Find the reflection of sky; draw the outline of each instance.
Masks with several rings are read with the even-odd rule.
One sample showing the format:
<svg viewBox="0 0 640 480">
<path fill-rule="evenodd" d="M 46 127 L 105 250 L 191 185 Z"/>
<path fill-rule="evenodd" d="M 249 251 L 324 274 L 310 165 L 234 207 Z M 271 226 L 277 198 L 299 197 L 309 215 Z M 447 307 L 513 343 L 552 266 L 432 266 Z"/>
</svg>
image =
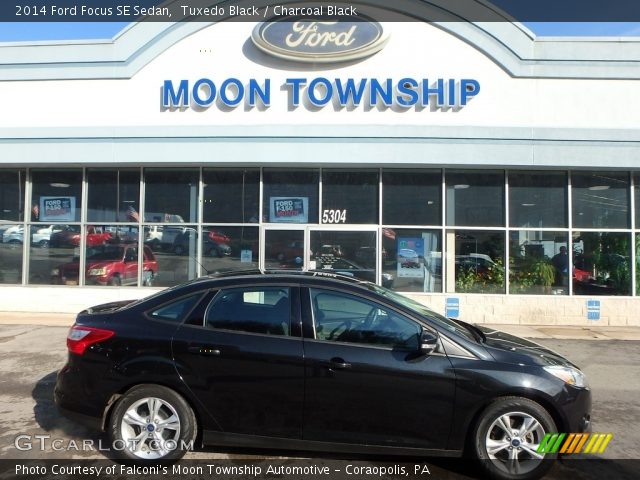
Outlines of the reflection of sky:
<svg viewBox="0 0 640 480">
<path fill-rule="evenodd" d="M 0 41 L 24 41 L 80 39 L 110 39 L 117 35 L 128 23 L 124 22 L 54 22 L 50 23 L 38 22 L 16 22 L 12 23 L 0 22 Z M 538 36 L 640 36 L 640 22 L 527 22 L 523 24 Z"/>
</svg>

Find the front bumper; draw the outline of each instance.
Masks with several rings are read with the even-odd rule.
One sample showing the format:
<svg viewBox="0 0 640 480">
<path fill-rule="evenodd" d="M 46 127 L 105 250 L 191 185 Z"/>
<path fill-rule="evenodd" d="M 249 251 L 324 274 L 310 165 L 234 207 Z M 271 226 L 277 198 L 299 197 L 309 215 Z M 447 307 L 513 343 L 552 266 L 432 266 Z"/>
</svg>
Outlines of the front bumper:
<svg viewBox="0 0 640 480">
<path fill-rule="evenodd" d="M 565 401 L 561 402 L 560 411 L 562 417 L 563 425 L 558 425 L 558 428 L 567 433 L 587 433 L 592 431 L 591 415 L 592 399 L 590 388 L 578 388 L 567 386 L 566 388 Z"/>
</svg>

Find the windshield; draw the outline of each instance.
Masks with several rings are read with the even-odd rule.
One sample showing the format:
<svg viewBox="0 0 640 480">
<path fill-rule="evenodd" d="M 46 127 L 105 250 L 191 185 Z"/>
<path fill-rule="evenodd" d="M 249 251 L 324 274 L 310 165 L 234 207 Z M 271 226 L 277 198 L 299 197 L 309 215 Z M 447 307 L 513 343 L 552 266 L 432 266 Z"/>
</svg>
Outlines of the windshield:
<svg viewBox="0 0 640 480">
<path fill-rule="evenodd" d="M 123 254 L 124 250 L 122 247 L 104 247 L 106 248 L 96 249 L 88 256 L 88 259 L 95 260 L 119 260 L 123 258 Z"/>
<path fill-rule="evenodd" d="M 377 293 L 382 295 L 400 304 L 422 316 L 428 318 L 435 323 L 449 331 L 456 333 L 469 339 L 475 341 L 476 337 L 466 328 L 452 320 L 433 311 L 424 305 L 405 296 L 374 284 L 369 284 L 369 288 Z"/>
</svg>

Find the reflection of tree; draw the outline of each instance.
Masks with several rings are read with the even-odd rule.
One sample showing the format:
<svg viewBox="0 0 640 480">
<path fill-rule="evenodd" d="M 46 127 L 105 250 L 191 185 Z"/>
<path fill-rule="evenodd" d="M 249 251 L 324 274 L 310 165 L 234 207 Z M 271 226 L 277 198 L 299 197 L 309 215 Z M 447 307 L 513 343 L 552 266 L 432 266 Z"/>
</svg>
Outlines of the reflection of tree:
<svg viewBox="0 0 640 480">
<path fill-rule="evenodd" d="M 505 276 L 504 259 L 504 237 L 499 233 L 482 232 L 477 235 L 467 232 L 456 234 L 456 257 L 458 255 L 456 273 L 456 291 L 461 292 L 490 293 L 503 293 Z M 483 256 L 490 257 L 491 262 L 482 262 Z"/>
<path fill-rule="evenodd" d="M 583 253 L 574 252 L 574 267 L 590 272 L 592 276 L 590 282 L 580 282 L 576 285 L 577 291 L 589 286 L 584 283 L 588 283 L 609 289 L 608 294 L 628 294 L 631 282 L 631 275 L 629 262 L 630 240 L 628 234 L 607 232 L 600 233 L 585 233 L 575 241 L 582 241 L 584 246 Z M 583 293 L 591 293 L 587 291 Z"/>
</svg>

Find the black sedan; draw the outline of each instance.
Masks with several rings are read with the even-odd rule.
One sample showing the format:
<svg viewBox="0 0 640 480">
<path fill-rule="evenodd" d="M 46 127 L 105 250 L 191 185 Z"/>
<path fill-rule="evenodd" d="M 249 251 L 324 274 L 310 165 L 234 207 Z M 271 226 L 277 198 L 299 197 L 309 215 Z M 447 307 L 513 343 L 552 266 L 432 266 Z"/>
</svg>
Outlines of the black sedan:
<svg viewBox="0 0 640 480">
<path fill-rule="evenodd" d="M 479 460 L 480 467 L 495 478 L 525 479 L 539 477 L 549 468 L 553 454 L 538 453 L 538 447 L 547 433 L 589 431 L 590 425 L 591 393 L 580 370 L 562 357 L 534 343 L 496 331 L 448 319 L 403 296 L 370 283 L 326 273 L 251 273 L 202 278 L 167 290 L 143 300 L 102 305 L 81 312 L 68 335 L 69 360 L 58 375 L 54 400 L 63 412 L 109 433 L 116 453 L 133 460 L 174 460 L 201 443 L 274 448 L 443 456 L 471 455 Z"/>
</svg>

